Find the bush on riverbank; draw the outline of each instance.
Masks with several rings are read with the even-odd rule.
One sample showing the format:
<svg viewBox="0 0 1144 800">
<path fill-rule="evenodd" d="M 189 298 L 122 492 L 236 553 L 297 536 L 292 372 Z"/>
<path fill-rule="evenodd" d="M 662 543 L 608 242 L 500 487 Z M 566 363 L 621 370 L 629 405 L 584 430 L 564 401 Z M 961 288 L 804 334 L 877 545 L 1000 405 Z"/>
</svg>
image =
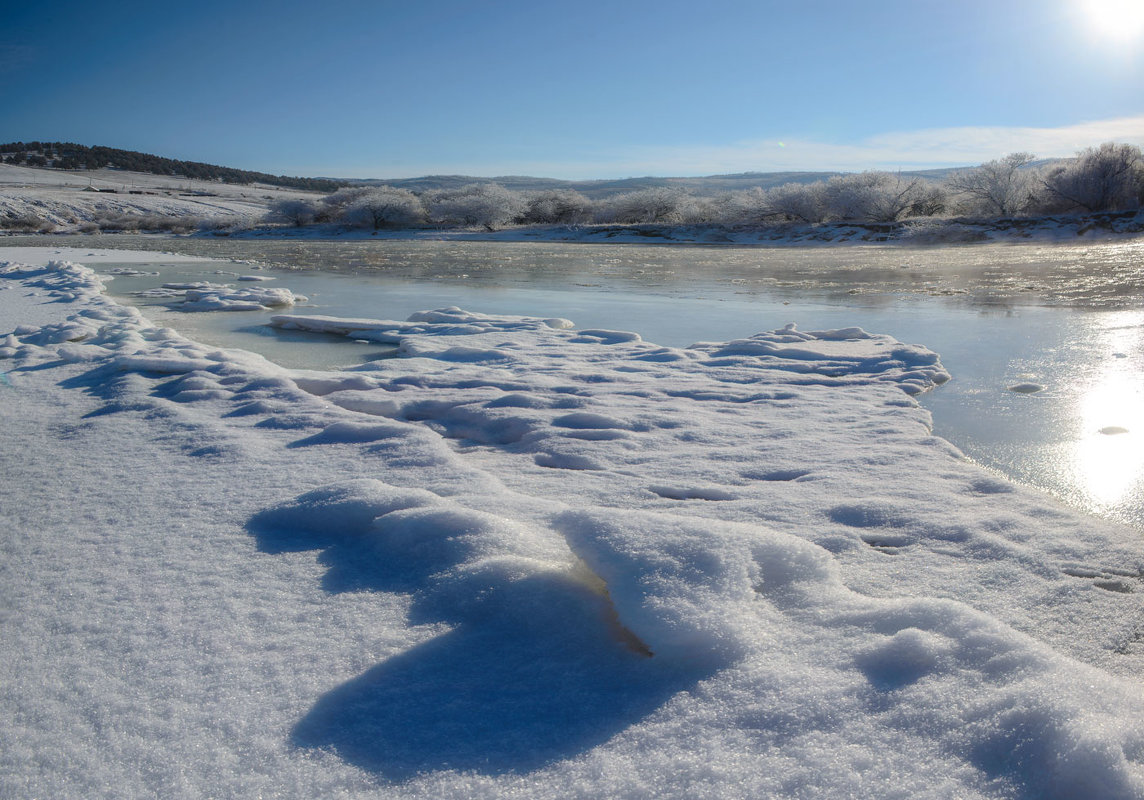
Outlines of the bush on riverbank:
<svg viewBox="0 0 1144 800">
<path fill-rule="evenodd" d="M 1038 164 L 1030 153 L 1015 153 L 979 166 L 945 173 L 944 177 L 874 171 L 830 176 L 824 179 L 700 195 L 675 186 L 657 186 L 590 198 L 575 189 L 512 190 L 491 181 L 417 191 L 385 185 L 342 187 L 332 194 L 270 198 L 260 223 L 280 235 L 345 235 L 402 231 L 415 236 L 439 232 L 519 232 L 523 236 L 568 239 L 561 229 L 582 231 L 586 240 L 638 237 L 679 241 L 739 241 L 745 234 L 759 241 L 868 241 L 956 242 L 981 240 L 994 234 L 1019 237 L 1056 226 L 1060 231 L 1134 233 L 1141 230 L 1133 214 L 1144 205 L 1144 156 L 1136 145 L 1107 143 L 1078 152 L 1075 158 Z M 209 205 L 183 214 L 154 203 L 111 211 L 103 208 L 32 197 L 0 214 L 0 230 L 15 232 L 146 232 L 232 234 L 249 230 L 256 221 Z M 1100 214 L 1129 214 L 1123 219 L 1103 219 Z"/>
<path fill-rule="evenodd" d="M 908 220 L 972 218 L 1015 219 L 1067 214 L 1134 211 L 1144 205 L 1144 157 L 1135 145 L 1108 143 L 1078 152 L 1074 159 L 1037 166 L 1031 153 L 1015 153 L 977 167 L 953 172 L 943 180 L 879 171 L 837 175 L 824 180 L 700 196 L 672 187 L 648 188 L 594 200 L 572 189 L 517 192 L 494 183 L 475 183 L 456 189 L 429 190 L 419 193 L 388 186 L 341 189 L 321 201 L 296 201 L 274 208 L 266 220 L 302 227 L 319 222 L 376 230 L 425 227 L 498 229 L 526 225 L 709 225 L 770 227 L 796 224 L 852 223 L 866 225 L 895 224 Z"/>
</svg>

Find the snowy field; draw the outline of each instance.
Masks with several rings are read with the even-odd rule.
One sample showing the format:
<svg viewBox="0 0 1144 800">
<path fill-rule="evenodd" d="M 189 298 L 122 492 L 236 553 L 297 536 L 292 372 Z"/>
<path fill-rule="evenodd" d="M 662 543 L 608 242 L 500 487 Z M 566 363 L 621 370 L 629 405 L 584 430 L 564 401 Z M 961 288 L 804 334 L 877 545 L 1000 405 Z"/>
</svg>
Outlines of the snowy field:
<svg viewBox="0 0 1144 800">
<path fill-rule="evenodd" d="M 0 644 L 0 797 L 171 798 L 227 797 L 1144 798 L 1144 561 L 1138 531 L 1085 516 L 982 470 L 930 432 L 930 417 L 913 399 L 949 378 L 935 352 L 861 330 L 744 332 L 739 340 L 669 349 L 620 331 L 575 329 L 566 319 L 485 316 L 447 308 L 396 322 L 278 314 L 276 325 L 397 345 L 399 355 L 340 373 L 289 371 L 252 354 L 200 346 L 105 298 L 91 269 L 24 250 L 0 249 L 0 474 L 4 475 Z M 125 262 L 130 254 L 75 252 L 61 257 Z"/>
<path fill-rule="evenodd" d="M 65 230 L 76 229 L 85 222 L 123 216 L 151 216 L 223 221 L 245 220 L 249 224 L 260 221 L 274 200 L 302 197 L 313 199 L 321 195 L 261 184 L 237 185 L 109 169 L 73 172 L 0 164 L 0 217 L 19 217 L 33 215 Z M 105 191 L 90 191 L 89 187 Z"/>
</svg>

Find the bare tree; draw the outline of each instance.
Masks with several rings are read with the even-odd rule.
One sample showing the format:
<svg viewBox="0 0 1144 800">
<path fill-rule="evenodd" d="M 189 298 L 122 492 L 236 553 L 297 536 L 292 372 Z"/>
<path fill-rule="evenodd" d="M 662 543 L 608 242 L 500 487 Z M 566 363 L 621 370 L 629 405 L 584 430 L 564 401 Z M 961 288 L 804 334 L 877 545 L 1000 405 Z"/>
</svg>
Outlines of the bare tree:
<svg viewBox="0 0 1144 800">
<path fill-rule="evenodd" d="M 691 198 L 683 190 L 666 187 L 654 187 L 618 195 L 607 202 L 598 215 L 599 221 L 626 224 L 654 223 L 677 224 L 684 220 Z"/>
<path fill-rule="evenodd" d="M 944 208 L 943 194 L 939 188 L 921 178 L 907 179 L 900 175 L 886 172 L 870 171 L 829 178 L 823 189 L 823 202 L 827 218 L 842 221 L 879 222 L 892 222 L 911 216 L 933 215 Z"/>
<path fill-rule="evenodd" d="M 572 225 L 588 222 L 592 215 L 592 202 L 578 191 L 567 189 L 555 189 L 538 192 L 527 197 L 525 208 L 520 218 L 521 222 L 527 224 L 549 224 Z"/>
<path fill-rule="evenodd" d="M 315 201 L 299 198 L 287 198 L 274 201 L 269 206 L 267 220 L 274 222 L 284 222 L 299 227 L 314 223 L 317 213 L 319 204 Z"/>
<path fill-rule="evenodd" d="M 524 212 L 525 204 L 520 195 L 494 183 L 481 184 L 470 184 L 455 190 L 448 190 L 435 193 L 426 200 L 431 221 L 447 225 L 480 226 L 492 231 L 512 223 Z"/>
<path fill-rule="evenodd" d="M 344 187 L 325 197 L 317 212 L 317 221 L 322 222 L 338 221 L 351 203 L 374 190 L 369 186 L 358 186 L 356 187 Z"/>
<path fill-rule="evenodd" d="M 824 221 L 826 214 L 824 193 L 825 183 L 820 181 L 811 184 L 789 183 L 775 187 L 764 194 L 760 208 L 760 212 L 764 218 L 791 222 L 816 223 Z"/>
<path fill-rule="evenodd" d="M 415 225 L 424 221 L 425 213 L 420 201 L 413 193 L 407 190 L 388 186 L 382 186 L 360 195 L 347 205 L 341 217 L 350 225 L 371 226 L 375 231 L 385 227 L 405 227 Z"/>
<path fill-rule="evenodd" d="M 987 162 L 974 169 L 956 173 L 949 178 L 947 185 L 950 191 L 972 198 L 988 213 L 1006 216 L 1018 213 L 1028 205 L 1030 197 L 1030 186 L 1029 173 L 1019 171 L 1034 159 L 1034 155 L 1026 152 L 1015 152 L 996 160 Z"/>
<path fill-rule="evenodd" d="M 1076 158 L 1068 164 L 1055 167 L 1042 177 L 1041 184 L 1046 195 L 1047 205 L 1059 207 L 1065 210 L 1080 210 L 1092 212 L 1137 208 L 1144 199 L 1144 158 L 1138 146 L 1107 142 L 1096 148 L 1088 148 L 1078 153 Z"/>
<path fill-rule="evenodd" d="M 946 211 L 949 206 L 949 197 L 947 188 L 941 184 L 922 179 L 911 191 L 909 199 L 910 204 L 905 214 L 906 217 L 931 217 L 941 214 Z"/>
</svg>

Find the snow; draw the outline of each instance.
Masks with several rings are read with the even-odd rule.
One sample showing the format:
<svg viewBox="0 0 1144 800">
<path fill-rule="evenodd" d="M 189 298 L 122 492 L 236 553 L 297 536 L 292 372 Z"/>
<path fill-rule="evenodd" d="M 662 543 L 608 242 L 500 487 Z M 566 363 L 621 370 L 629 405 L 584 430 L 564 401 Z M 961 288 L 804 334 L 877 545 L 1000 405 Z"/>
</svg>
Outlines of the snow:
<svg viewBox="0 0 1144 800">
<path fill-rule="evenodd" d="M 237 185 L 107 169 L 72 172 L 0 164 L 0 216 L 15 218 L 32 215 L 61 228 L 69 228 L 86 222 L 108 218 L 149 216 L 232 222 L 243 220 L 249 225 L 262 219 L 272 201 L 293 198 L 316 199 L 322 195 L 260 184 Z"/>
<path fill-rule="evenodd" d="M 138 291 L 131 294 L 138 297 L 180 300 L 172 306 L 177 310 L 198 312 L 221 311 L 265 311 L 307 301 L 304 295 L 296 295 L 288 289 L 282 288 L 245 287 L 237 289 L 230 285 L 201 281 L 190 283 L 167 283 L 158 288 Z"/>
<path fill-rule="evenodd" d="M 490 231 L 485 228 L 417 228 L 374 231 L 332 223 L 299 226 L 267 225 L 264 219 L 274 202 L 293 200 L 319 201 L 326 195 L 263 184 L 230 184 L 110 169 L 69 171 L 0 164 L 0 220 L 34 219 L 46 224 L 54 232 L 88 233 L 97 230 L 166 230 L 241 238 L 374 240 L 383 239 L 523 242 L 574 242 L 620 244 L 674 243 L 789 246 L 798 245 L 897 243 L 909 246 L 952 245 L 987 242 L 1084 241 L 1138 238 L 1144 230 L 1144 212 L 1069 214 L 1031 218 L 923 218 L 894 223 L 852 223 L 757 225 L 713 224 L 651 224 L 525 225 Z"/>
<path fill-rule="evenodd" d="M 399 355 L 343 372 L 290 371 L 249 353 L 198 345 L 103 297 L 97 274 L 74 263 L 0 251 L 0 413 L 4 417 L 1 582 L 0 797 L 617 797 L 1144 798 L 1144 609 L 1139 532 L 1068 510 L 1046 496 L 989 474 L 930 432 L 928 415 L 913 398 L 949 379 L 935 352 L 856 328 L 806 332 L 794 326 L 686 348 L 665 348 L 622 331 L 576 329 L 566 320 L 437 309 L 400 321 L 278 315 L 276 325 L 396 343 Z"/>
</svg>

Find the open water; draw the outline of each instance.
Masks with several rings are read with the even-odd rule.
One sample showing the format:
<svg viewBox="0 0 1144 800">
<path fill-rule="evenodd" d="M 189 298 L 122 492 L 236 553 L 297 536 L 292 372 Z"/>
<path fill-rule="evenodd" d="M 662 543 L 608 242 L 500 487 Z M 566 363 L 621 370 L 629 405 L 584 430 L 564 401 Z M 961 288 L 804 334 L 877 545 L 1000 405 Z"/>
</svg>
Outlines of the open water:
<svg viewBox="0 0 1144 800">
<path fill-rule="evenodd" d="M 255 273 L 310 299 L 292 312 L 402 320 L 415 311 L 453 305 L 480 312 L 567 317 L 580 326 L 632 330 L 655 343 L 677 346 L 739 338 L 794 322 L 804 330 L 857 326 L 936 349 L 955 379 L 920 399 L 933 414 L 934 430 L 980 463 L 1051 493 L 1080 508 L 1144 528 L 1144 240 L 1074 244 L 1017 244 L 914 248 L 899 246 L 781 247 L 551 244 L 500 242 L 252 240 L 105 236 L 51 238 L 59 246 L 164 250 L 232 261 L 166 264 L 160 251 L 149 269 L 160 276 L 119 276 L 108 285 L 110 294 L 141 305 L 157 320 L 204 342 L 256 351 L 286 366 L 304 368 L 340 367 L 386 355 L 382 347 L 312 334 L 278 332 L 266 325 L 270 313 L 184 313 L 130 294 L 172 280 L 232 281 L 241 273 Z M 1045 387 L 1031 394 L 1010 389 L 1022 383 Z M 5 243 L 44 245 L 45 239 L 12 240 Z"/>
</svg>

